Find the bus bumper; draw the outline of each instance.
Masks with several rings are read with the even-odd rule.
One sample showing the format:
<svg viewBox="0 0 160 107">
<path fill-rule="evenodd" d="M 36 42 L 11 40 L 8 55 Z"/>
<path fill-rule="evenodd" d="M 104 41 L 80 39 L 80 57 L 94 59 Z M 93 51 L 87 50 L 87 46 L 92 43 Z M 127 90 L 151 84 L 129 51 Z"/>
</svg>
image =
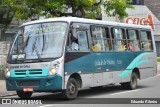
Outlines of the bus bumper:
<svg viewBox="0 0 160 107">
<path fill-rule="evenodd" d="M 19 77 L 7 77 L 6 80 L 6 85 L 7 91 L 16 91 L 14 90 L 18 91 L 23 90 L 25 88 L 33 88 L 33 91 L 38 92 L 57 91 L 62 90 L 62 77 L 58 75 L 53 75 L 55 76 L 39 77 L 23 77 L 25 78 Z"/>
</svg>

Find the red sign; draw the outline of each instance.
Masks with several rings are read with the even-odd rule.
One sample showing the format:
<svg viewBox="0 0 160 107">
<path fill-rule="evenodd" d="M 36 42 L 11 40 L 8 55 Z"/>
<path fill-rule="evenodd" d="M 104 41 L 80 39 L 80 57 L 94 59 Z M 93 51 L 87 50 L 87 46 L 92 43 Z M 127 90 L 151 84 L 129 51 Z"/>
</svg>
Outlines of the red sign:
<svg viewBox="0 0 160 107">
<path fill-rule="evenodd" d="M 144 25 L 150 25 L 154 31 L 155 28 L 152 15 L 150 14 L 146 15 L 149 16 L 147 18 L 143 18 L 142 16 L 142 18 L 138 18 L 130 17 L 126 18 L 125 22 L 128 24 L 130 23 L 131 24 Z"/>
</svg>

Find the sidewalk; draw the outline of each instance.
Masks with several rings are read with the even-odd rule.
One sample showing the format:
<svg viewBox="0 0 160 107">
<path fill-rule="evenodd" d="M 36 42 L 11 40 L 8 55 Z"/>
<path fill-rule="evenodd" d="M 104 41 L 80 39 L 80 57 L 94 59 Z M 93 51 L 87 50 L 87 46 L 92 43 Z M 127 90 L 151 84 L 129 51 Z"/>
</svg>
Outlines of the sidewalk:
<svg viewBox="0 0 160 107">
<path fill-rule="evenodd" d="M 9 96 L 17 94 L 16 93 L 15 91 L 7 91 L 6 88 L 5 80 L 0 80 L 0 98 L 5 96 Z"/>
</svg>

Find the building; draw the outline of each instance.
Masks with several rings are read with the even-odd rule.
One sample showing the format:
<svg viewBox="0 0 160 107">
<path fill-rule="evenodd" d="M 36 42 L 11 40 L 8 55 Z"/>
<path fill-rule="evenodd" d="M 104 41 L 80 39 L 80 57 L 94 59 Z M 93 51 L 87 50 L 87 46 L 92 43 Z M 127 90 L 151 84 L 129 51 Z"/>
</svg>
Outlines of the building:
<svg viewBox="0 0 160 107">
<path fill-rule="evenodd" d="M 155 21 L 154 25 L 158 28 L 155 30 L 157 30 L 155 34 L 155 40 L 157 51 L 157 56 L 160 57 L 160 28 L 159 30 L 160 26 L 160 21 L 159 23 L 160 19 L 160 0 L 144 0 L 144 3 L 150 10 L 155 16 L 158 20 L 159 21 Z"/>
<path fill-rule="evenodd" d="M 155 40 L 157 53 L 157 56 L 160 57 L 160 4 L 159 0 L 133 0 L 132 4 L 133 4 L 135 8 L 133 9 L 127 9 L 127 14 L 128 12 L 129 16 L 123 20 L 120 20 L 120 22 L 125 23 L 137 24 L 144 25 L 148 25 L 152 27 L 153 28 L 153 32 Z M 107 17 L 107 16 L 103 11 L 102 16 L 102 20 L 117 21 L 118 21 L 117 18 L 113 17 Z"/>
</svg>

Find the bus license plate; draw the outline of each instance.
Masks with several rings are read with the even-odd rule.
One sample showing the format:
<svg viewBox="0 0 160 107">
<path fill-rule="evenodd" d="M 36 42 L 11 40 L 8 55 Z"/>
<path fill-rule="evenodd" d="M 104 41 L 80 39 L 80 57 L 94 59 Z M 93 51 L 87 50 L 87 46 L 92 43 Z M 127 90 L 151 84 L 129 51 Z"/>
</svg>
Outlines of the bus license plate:
<svg viewBox="0 0 160 107">
<path fill-rule="evenodd" d="M 26 92 L 33 92 L 33 88 L 23 88 L 23 91 Z"/>
</svg>

